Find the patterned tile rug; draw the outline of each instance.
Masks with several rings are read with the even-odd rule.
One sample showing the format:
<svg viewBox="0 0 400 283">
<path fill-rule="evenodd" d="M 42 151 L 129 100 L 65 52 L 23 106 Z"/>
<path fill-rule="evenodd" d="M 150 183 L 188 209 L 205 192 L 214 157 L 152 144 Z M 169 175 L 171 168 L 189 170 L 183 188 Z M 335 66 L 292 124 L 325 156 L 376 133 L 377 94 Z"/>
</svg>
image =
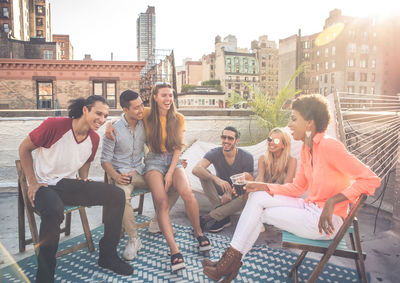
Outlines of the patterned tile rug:
<svg viewBox="0 0 400 283">
<path fill-rule="evenodd" d="M 193 235 L 192 228 L 178 225 L 173 225 L 177 231 L 175 238 L 184 257 L 187 268 L 176 273 L 171 273 L 169 250 L 165 240 L 161 234 L 149 234 L 146 229 L 140 229 L 139 234 L 142 240 L 143 247 L 131 264 L 134 268 L 133 276 L 119 276 L 102 268 L 97 265 L 98 253 L 98 242 L 103 234 L 103 226 L 93 229 L 92 234 L 96 249 L 92 254 L 86 248 L 63 256 L 57 260 L 56 282 L 212 282 L 203 274 L 201 262 L 205 256 L 199 254 L 197 241 Z M 235 282 L 289 282 L 288 273 L 298 255 L 285 250 L 271 249 L 264 245 L 255 247 L 247 256 Z M 18 266 L 12 265 L 4 268 L 0 271 L 1 277 L 0 282 L 27 282 L 21 274 L 25 274 L 28 280 L 34 281 L 36 269 L 36 258 L 34 255 L 17 262 Z M 357 274 L 355 270 L 328 264 L 319 278 L 319 282 L 358 282 Z M 214 247 L 209 256 L 213 260 L 219 259 L 225 249 L 229 244 L 230 239 L 225 236 L 209 233 L 208 235 Z M 306 258 L 300 270 L 299 278 L 306 278 L 310 275 L 316 264 L 315 260 Z M 85 236 L 81 235 L 61 243 L 60 247 L 65 247 L 74 243 L 83 242 Z M 127 238 L 120 241 L 119 253 L 122 254 Z M 141 222 L 149 220 L 146 216 L 137 216 L 137 221 Z"/>
</svg>

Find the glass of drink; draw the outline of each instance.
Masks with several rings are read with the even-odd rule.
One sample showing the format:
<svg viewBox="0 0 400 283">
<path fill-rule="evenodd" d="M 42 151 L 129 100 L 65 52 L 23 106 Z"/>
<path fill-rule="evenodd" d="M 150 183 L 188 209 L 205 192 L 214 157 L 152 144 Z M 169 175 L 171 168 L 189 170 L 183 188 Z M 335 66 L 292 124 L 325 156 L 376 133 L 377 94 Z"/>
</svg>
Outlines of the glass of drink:
<svg viewBox="0 0 400 283">
<path fill-rule="evenodd" d="M 247 183 L 247 181 L 245 179 L 245 172 L 237 174 L 231 176 L 230 178 L 234 186 L 236 192 L 239 196 L 245 193 L 245 191 L 243 188 Z"/>
</svg>

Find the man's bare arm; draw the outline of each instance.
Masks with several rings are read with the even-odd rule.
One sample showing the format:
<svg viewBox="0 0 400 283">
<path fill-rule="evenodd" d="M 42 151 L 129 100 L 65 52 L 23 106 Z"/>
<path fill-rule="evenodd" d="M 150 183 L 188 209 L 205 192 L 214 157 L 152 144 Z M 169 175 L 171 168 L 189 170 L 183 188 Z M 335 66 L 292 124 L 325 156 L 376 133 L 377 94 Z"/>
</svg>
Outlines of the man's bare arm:
<svg viewBox="0 0 400 283">
<path fill-rule="evenodd" d="M 37 180 L 34 172 L 33 165 L 32 151 L 38 148 L 31 140 L 29 136 L 27 136 L 20 145 L 19 150 L 19 154 L 22 167 L 27 179 L 29 185 L 28 190 L 28 197 L 33 207 L 34 207 L 34 202 L 36 193 L 38 189 L 42 186 L 47 186 L 47 184 L 39 184 Z"/>
</svg>

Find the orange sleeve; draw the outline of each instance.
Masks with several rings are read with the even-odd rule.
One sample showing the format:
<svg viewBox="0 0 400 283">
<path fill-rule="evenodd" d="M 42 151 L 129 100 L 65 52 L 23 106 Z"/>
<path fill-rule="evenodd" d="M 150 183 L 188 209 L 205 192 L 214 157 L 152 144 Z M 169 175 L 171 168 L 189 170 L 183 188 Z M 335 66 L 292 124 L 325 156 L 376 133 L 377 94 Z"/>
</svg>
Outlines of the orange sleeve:
<svg viewBox="0 0 400 283">
<path fill-rule="evenodd" d="M 324 153 L 326 151 L 326 159 L 329 164 L 344 175 L 350 177 L 353 181 L 350 185 L 341 192 L 350 202 L 354 202 L 362 193 L 369 195 L 373 195 L 377 187 L 380 186 L 380 179 L 370 168 L 365 165 L 352 154 L 348 152 L 342 143 L 332 139 L 325 143 Z"/>
</svg>

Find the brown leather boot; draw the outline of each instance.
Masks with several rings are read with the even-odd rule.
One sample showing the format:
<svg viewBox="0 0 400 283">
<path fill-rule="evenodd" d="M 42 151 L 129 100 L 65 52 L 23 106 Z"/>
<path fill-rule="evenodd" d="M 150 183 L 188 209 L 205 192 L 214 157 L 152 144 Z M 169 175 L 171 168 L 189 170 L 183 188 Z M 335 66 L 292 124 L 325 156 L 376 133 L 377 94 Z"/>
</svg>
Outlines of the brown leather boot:
<svg viewBox="0 0 400 283">
<path fill-rule="evenodd" d="M 207 258 L 205 258 L 202 263 L 203 267 L 208 266 L 213 266 L 215 267 L 217 263 L 218 262 L 214 262 Z"/>
<path fill-rule="evenodd" d="M 209 260 L 207 261 L 203 261 L 203 273 L 211 279 L 215 281 L 219 281 L 223 275 L 225 277 L 223 282 L 231 282 L 237 275 L 240 268 L 242 264 L 241 262 L 242 254 L 238 251 L 231 247 L 229 247 L 224 253 L 220 260 L 215 263 Z"/>
</svg>

